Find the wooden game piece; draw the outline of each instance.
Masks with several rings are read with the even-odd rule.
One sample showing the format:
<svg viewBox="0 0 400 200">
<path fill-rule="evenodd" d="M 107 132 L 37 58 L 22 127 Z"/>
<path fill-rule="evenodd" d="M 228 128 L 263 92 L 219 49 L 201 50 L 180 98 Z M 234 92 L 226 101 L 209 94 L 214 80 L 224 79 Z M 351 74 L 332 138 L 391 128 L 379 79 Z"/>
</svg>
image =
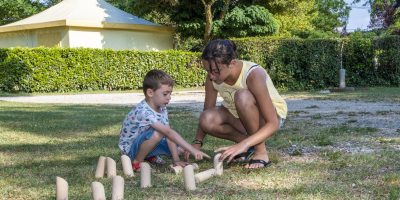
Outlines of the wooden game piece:
<svg viewBox="0 0 400 200">
<path fill-rule="evenodd" d="M 197 163 L 191 163 L 191 165 L 192 165 L 194 170 L 199 170 L 199 167 Z"/>
<path fill-rule="evenodd" d="M 184 167 L 183 171 L 185 187 L 186 190 L 196 190 L 196 185 L 194 175 L 194 170 L 192 165 L 188 165 Z"/>
<path fill-rule="evenodd" d="M 128 177 L 133 177 L 134 175 L 134 173 L 132 167 L 131 159 L 126 155 L 122 155 L 121 158 L 122 166 L 124 175 Z"/>
<path fill-rule="evenodd" d="M 68 184 L 66 180 L 60 177 L 56 177 L 56 200 L 68 200 Z"/>
<path fill-rule="evenodd" d="M 102 178 L 104 175 L 105 170 L 106 166 L 106 157 L 102 156 L 100 156 L 98 161 L 96 170 L 95 175 L 96 178 Z"/>
<path fill-rule="evenodd" d="M 195 182 L 198 183 L 202 182 L 216 175 L 216 170 L 214 169 L 210 169 L 196 174 L 194 175 L 195 179 Z"/>
<path fill-rule="evenodd" d="M 172 164 L 168 167 L 170 167 L 171 171 L 175 173 L 177 175 L 182 173 L 183 171 L 183 167 L 179 166 L 173 166 L 173 164 Z M 192 165 L 194 170 L 198 170 L 199 168 L 199 166 L 195 163 L 193 163 L 189 165 Z"/>
<path fill-rule="evenodd" d="M 173 166 L 173 164 L 172 164 L 168 167 L 170 167 L 171 171 L 175 173 L 175 174 L 179 174 L 182 173 L 183 169 L 181 166 Z"/>
<path fill-rule="evenodd" d="M 222 154 L 220 153 L 216 155 L 215 154 L 213 162 L 214 164 L 215 174 L 219 176 L 221 176 L 223 173 L 223 162 L 219 161 L 219 159 Z"/>
<path fill-rule="evenodd" d="M 140 171 L 141 177 L 140 182 L 141 188 L 144 188 L 151 187 L 151 168 L 149 164 L 145 162 L 141 162 L 140 165 Z"/>
<path fill-rule="evenodd" d="M 112 177 L 116 176 L 116 163 L 112 158 L 108 157 L 106 159 L 107 176 L 108 178 L 112 178 Z"/>
<path fill-rule="evenodd" d="M 91 184 L 92 196 L 93 200 L 106 200 L 104 186 L 103 187 L 102 183 L 98 182 L 92 182 Z"/>
<path fill-rule="evenodd" d="M 120 176 L 114 176 L 112 179 L 112 200 L 123 200 L 124 198 L 124 179 Z"/>
</svg>

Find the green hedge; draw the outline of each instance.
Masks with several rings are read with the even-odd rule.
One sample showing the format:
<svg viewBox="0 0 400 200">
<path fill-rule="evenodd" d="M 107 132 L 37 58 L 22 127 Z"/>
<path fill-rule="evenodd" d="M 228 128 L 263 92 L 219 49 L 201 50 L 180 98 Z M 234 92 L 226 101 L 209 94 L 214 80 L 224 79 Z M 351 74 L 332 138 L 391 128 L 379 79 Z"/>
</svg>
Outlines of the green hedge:
<svg viewBox="0 0 400 200">
<path fill-rule="evenodd" d="M 266 68 L 271 77 L 278 88 L 292 90 L 315 89 L 338 87 L 339 83 L 339 71 L 342 65 L 346 72 L 346 82 L 347 86 L 363 87 L 368 86 L 400 86 L 400 36 L 394 36 L 378 38 L 356 36 L 343 39 L 292 39 L 270 38 L 247 38 L 233 39 L 237 45 L 238 51 L 242 59 L 250 60 L 257 63 Z M 378 58 L 378 65 L 374 61 L 374 57 Z"/>
<path fill-rule="evenodd" d="M 376 75 L 378 80 L 378 84 L 388 86 L 400 86 L 400 36 L 388 36 L 384 38 L 379 38 L 374 41 L 374 45 L 375 53 L 377 59 L 377 63 L 375 67 Z"/>
<path fill-rule="evenodd" d="M 151 69 L 160 69 L 165 71 L 173 77 L 178 87 L 193 87 L 203 85 L 207 73 L 200 68 L 199 58 L 200 54 L 180 51 L 147 52 L 141 51 L 118 51 L 80 48 L 76 49 L 56 48 L 13 48 L 11 49 L 0 49 L 0 90 L 5 91 L 44 92 L 59 92 L 89 90 L 115 90 L 140 89 L 144 74 Z M 346 70 L 346 86 L 362 87 L 367 86 L 400 86 L 400 36 L 393 36 L 378 38 L 355 36 L 343 39 L 293 39 L 271 38 L 249 38 L 233 39 L 237 44 L 240 57 L 257 63 L 266 68 L 277 87 L 281 89 L 293 90 L 316 89 L 338 87 L 339 83 L 339 69 L 343 66 Z"/>
<path fill-rule="evenodd" d="M 137 89 L 141 87 L 144 75 L 151 69 L 160 69 L 165 71 L 173 77 L 177 86 L 186 87 L 193 87 L 203 85 L 206 73 L 199 66 L 198 58 L 199 54 L 195 53 L 175 51 L 155 52 L 133 51 L 118 51 L 80 48 L 76 49 L 46 48 L 17 48 L 13 49 L 0 49 L 0 90 L 7 91 L 42 92 L 51 92 L 56 91 L 61 92 L 87 90 L 114 90 Z"/>
<path fill-rule="evenodd" d="M 243 59 L 251 60 L 266 68 L 274 82 L 278 87 L 292 90 L 321 88 L 334 85 L 338 82 L 337 77 L 338 70 L 340 69 L 339 40 L 327 39 L 311 39 L 307 40 L 301 39 L 281 39 L 246 38 L 234 40 L 238 47 L 239 53 Z"/>
</svg>

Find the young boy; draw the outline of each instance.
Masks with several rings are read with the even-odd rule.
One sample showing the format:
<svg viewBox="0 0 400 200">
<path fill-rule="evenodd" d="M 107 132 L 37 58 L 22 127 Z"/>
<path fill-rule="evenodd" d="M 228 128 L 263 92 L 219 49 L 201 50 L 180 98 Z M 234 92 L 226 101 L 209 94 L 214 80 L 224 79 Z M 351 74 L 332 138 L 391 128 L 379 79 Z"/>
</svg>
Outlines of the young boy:
<svg viewBox="0 0 400 200">
<path fill-rule="evenodd" d="M 133 170 L 138 171 L 140 167 L 140 162 L 147 160 L 156 160 L 161 155 L 172 156 L 174 166 L 178 165 L 183 167 L 189 163 L 180 161 L 177 144 L 194 156 L 196 160 L 200 160 L 204 157 L 209 157 L 208 155 L 193 147 L 182 138 L 177 132 L 170 128 L 169 124 L 168 113 L 166 107 L 170 100 L 173 86 L 173 79 L 167 74 L 160 70 L 151 70 L 146 75 L 143 82 L 143 91 L 145 95 L 145 99 L 140 102 L 135 108 L 131 110 L 125 118 L 120 132 L 119 147 L 122 153 L 130 157 L 132 161 Z"/>
</svg>

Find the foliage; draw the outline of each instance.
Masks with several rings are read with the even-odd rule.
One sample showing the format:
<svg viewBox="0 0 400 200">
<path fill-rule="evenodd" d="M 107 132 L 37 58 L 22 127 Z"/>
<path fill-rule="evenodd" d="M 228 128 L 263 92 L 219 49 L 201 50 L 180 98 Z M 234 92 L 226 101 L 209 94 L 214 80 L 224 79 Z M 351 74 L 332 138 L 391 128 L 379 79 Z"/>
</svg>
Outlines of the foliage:
<svg viewBox="0 0 400 200">
<path fill-rule="evenodd" d="M 306 40 L 298 39 L 290 39 L 247 38 L 235 40 L 241 55 L 244 59 L 251 60 L 265 67 L 273 80 L 277 87 L 293 90 L 297 90 L 332 87 L 336 86 L 337 80 L 336 75 L 339 68 L 338 40 L 328 39 L 310 39 Z"/>
<path fill-rule="evenodd" d="M 373 85 L 377 85 L 378 81 L 375 73 L 373 59 L 374 61 L 374 54 L 373 41 L 376 34 L 370 33 L 356 32 L 351 33 L 349 37 L 343 40 L 343 68 L 346 69 L 346 81 L 348 85 L 368 86 Z"/>
<path fill-rule="evenodd" d="M 293 31 L 293 33 L 294 37 L 298 37 L 303 39 L 307 39 L 328 38 L 339 38 L 340 36 L 340 34 L 336 32 L 327 31 L 311 30 L 307 30 L 303 31 Z"/>
<path fill-rule="evenodd" d="M 161 69 L 172 75 L 178 87 L 190 87 L 203 85 L 206 76 L 204 71 L 199 67 L 199 53 L 176 51 L 155 52 L 102 50 L 96 49 L 74 49 L 40 48 L 28 49 L 17 48 L 13 49 L 0 49 L 0 91 L 49 92 L 55 91 L 59 92 L 89 90 L 114 90 L 137 89 L 141 87 L 141 82 L 144 75 L 148 70 L 156 68 Z M 338 71 L 342 66 L 346 71 L 346 77 L 347 85 L 356 87 L 371 86 L 400 86 L 400 48 L 400 36 L 391 36 L 375 38 L 375 33 L 361 33 L 355 32 L 349 38 L 341 39 L 286 39 L 274 37 L 232 38 L 237 45 L 240 58 L 255 62 L 266 68 L 278 88 L 292 90 L 329 88 L 338 86 Z M 196 45 L 200 49 L 202 45 L 200 40 L 193 38 L 182 44 L 182 48 L 189 48 Z"/>
<path fill-rule="evenodd" d="M 38 1 L 30 0 L 0 0 L 0 25 L 8 24 L 25 18 L 30 16 L 39 12 L 45 8 L 45 6 Z"/>
<path fill-rule="evenodd" d="M 317 17 L 312 20 L 312 22 L 316 29 L 322 31 L 329 32 L 333 32 L 337 31 L 335 29 L 339 27 L 343 27 L 347 23 L 350 11 L 350 7 L 345 4 L 347 3 L 343 0 L 316 0 L 316 4 L 318 12 L 318 13 Z"/>
<path fill-rule="evenodd" d="M 376 28 L 383 28 L 387 29 L 395 24 L 397 20 L 400 20 L 399 16 L 400 8 L 400 1 L 398 0 L 354 0 L 353 2 L 355 3 L 364 2 L 365 5 L 368 4 L 371 6 L 371 13 L 370 11 L 371 18 L 371 22 L 370 26 Z"/>
<path fill-rule="evenodd" d="M 400 85 L 400 36 L 385 36 L 387 37 L 382 37 L 375 40 L 373 45 L 374 45 L 375 52 L 377 60 L 377 63 L 375 67 L 376 72 L 377 76 L 381 82 L 379 83 L 382 85 L 390 85 L 399 87 Z"/>
<path fill-rule="evenodd" d="M 204 1 L 204 5 L 202 1 L 181 1 L 171 0 L 157 1 L 153 0 L 149 1 L 145 0 L 109 0 L 110 3 L 126 11 L 157 23 L 173 26 L 175 26 L 180 39 L 184 40 L 189 37 L 196 38 L 212 38 L 221 37 L 225 38 L 234 37 L 263 36 L 276 33 L 282 36 L 291 36 L 299 33 L 317 31 L 313 36 L 318 36 L 318 33 L 333 32 L 335 28 L 342 25 L 348 14 L 348 8 L 343 4 L 343 0 L 338 1 L 328 0 L 295 0 L 291 1 L 281 0 L 264 1 L 260 0 L 250 0 L 238 1 L 224 0 Z M 212 32 L 207 34 L 210 24 L 212 24 Z M 209 16 L 204 14 L 209 12 Z M 204 10 L 211 9 L 211 11 Z"/>
<path fill-rule="evenodd" d="M 0 89 L 4 91 L 47 92 L 56 91 L 61 92 L 87 90 L 108 90 L 137 89 L 141 87 L 143 78 L 146 72 L 155 68 L 163 70 L 170 74 L 175 80 L 177 86 L 184 87 L 190 87 L 202 85 L 204 82 L 205 74 L 198 66 L 198 54 L 194 53 L 175 51 L 155 52 L 133 51 L 118 51 L 80 48 L 80 49 L 38 48 L 31 49 L 22 48 L 17 48 L 13 49 L 1 49 L 0 54 Z"/>
<path fill-rule="evenodd" d="M 175 48 L 180 50 L 183 51 L 197 52 L 201 52 L 205 44 L 204 43 L 202 39 L 198 38 L 191 37 L 188 37 L 184 38 L 180 38 L 175 42 L 177 46 Z"/>
<path fill-rule="evenodd" d="M 373 35 L 359 35 L 355 34 L 348 39 L 288 39 L 257 37 L 255 38 L 240 38 L 234 39 L 238 47 L 239 53 L 242 59 L 250 60 L 257 63 L 266 68 L 268 72 L 274 81 L 277 87 L 292 90 L 313 89 L 334 87 L 338 87 L 338 72 L 341 66 L 341 57 L 343 60 L 343 66 L 346 70 L 346 79 L 349 86 L 377 86 L 381 85 L 399 86 L 400 82 L 398 77 L 400 77 L 398 47 L 399 46 L 400 37 L 394 37 L 374 38 Z M 374 66 L 374 56 L 377 55 L 380 67 Z M 341 55 L 341 47 L 343 43 L 343 54 Z"/>
<path fill-rule="evenodd" d="M 399 19 L 392 25 L 388 28 L 388 33 L 391 34 L 396 35 L 400 35 L 400 16 Z"/>
<path fill-rule="evenodd" d="M 241 7 L 236 7 L 225 16 L 224 19 L 214 25 L 214 34 L 223 38 L 232 37 L 241 37 L 260 36 L 264 36 L 273 34 L 277 32 L 279 27 L 277 22 L 265 7 L 257 6 Z"/>
<path fill-rule="evenodd" d="M 291 1 L 281 0 L 272 0 L 267 2 L 265 6 L 274 16 L 279 22 L 280 31 L 279 34 L 285 36 L 292 36 L 294 32 L 314 30 L 314 26 L 311 21 L 317 17 L 317 13 L 314 8 L 315 4 L 315 0 L 295 0 Z"/>
</svg>

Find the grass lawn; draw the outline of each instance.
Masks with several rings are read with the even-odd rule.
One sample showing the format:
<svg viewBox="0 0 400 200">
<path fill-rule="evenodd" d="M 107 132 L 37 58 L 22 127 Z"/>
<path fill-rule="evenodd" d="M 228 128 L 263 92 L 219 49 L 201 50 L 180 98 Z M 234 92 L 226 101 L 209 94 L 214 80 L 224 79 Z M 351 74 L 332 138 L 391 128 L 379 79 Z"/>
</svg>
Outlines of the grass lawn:
<svg viewBox="0 0 400 200">
<path fill-rule="evenodd" d="M 245 170 L 238 164 L 225 167 L 223 176 L 213 178 L 206 182 L 198 184 L 198 190 L 191 192 L 184 191 L 183 177 L 169 172 L 167 166 L 153 166 L 154 170 L 152 180 L 153 188 L 140 189 L 140 178 L 138 172 L 134 178 L 125 178 L 125 199 L 400 199 L 400 131 L 390 137 L 377 134 L 378 130 L 373 128 L 360 128 L 342 125 L 325 127 L 316 125 L 315 120 L 301 121 L 291 121 L 290 117 L 296 113 L 290 113 L 285 128 L 274 135 L 267 143 L 273 165 L 269 168 L 256 170 Z M 111 199 L 111 180 L 106 178 L 95 179 L 94 174 L 99 156 L 108 156 L 117 161 L 117 175 L 123 175 L 118 147 L 118 134 L 123 118 L 130 108 L 126 106 L 36 104 L 0 102 L 0 199 L 55 199 L 55 177 L 60 176 L 69 182 L 69 199 L 91 199 L 91 182 L 100 181 L 104 185 L 107 199 Z M 380 101 L 400 102 L 400 90 L 391 88 L 377 91 L 358 91 L 336 95 L 332 94 L 329 99 Z M 190 109 L 179 108 L 170 108 L 171 125 L 189 141 L 193 139 L 197 124 L 197 119 Z M 348 141 L 377 146 L 374 151 L 352 153 L 340 150 L 337 145 Z M 213 150 L 231 143 L 215 138 L 207 137 L 203 150 L 210 155 L 214 155 Z M 198 163 L 202 171 L 212 167 L 212 161 L 205 160 Z M 306 97 L 319 98 L 317 93 L 297 93 L 290 97 Z M 379 94 L 374 94 L 379 91 L 384 91 Z"/>
</svg>

